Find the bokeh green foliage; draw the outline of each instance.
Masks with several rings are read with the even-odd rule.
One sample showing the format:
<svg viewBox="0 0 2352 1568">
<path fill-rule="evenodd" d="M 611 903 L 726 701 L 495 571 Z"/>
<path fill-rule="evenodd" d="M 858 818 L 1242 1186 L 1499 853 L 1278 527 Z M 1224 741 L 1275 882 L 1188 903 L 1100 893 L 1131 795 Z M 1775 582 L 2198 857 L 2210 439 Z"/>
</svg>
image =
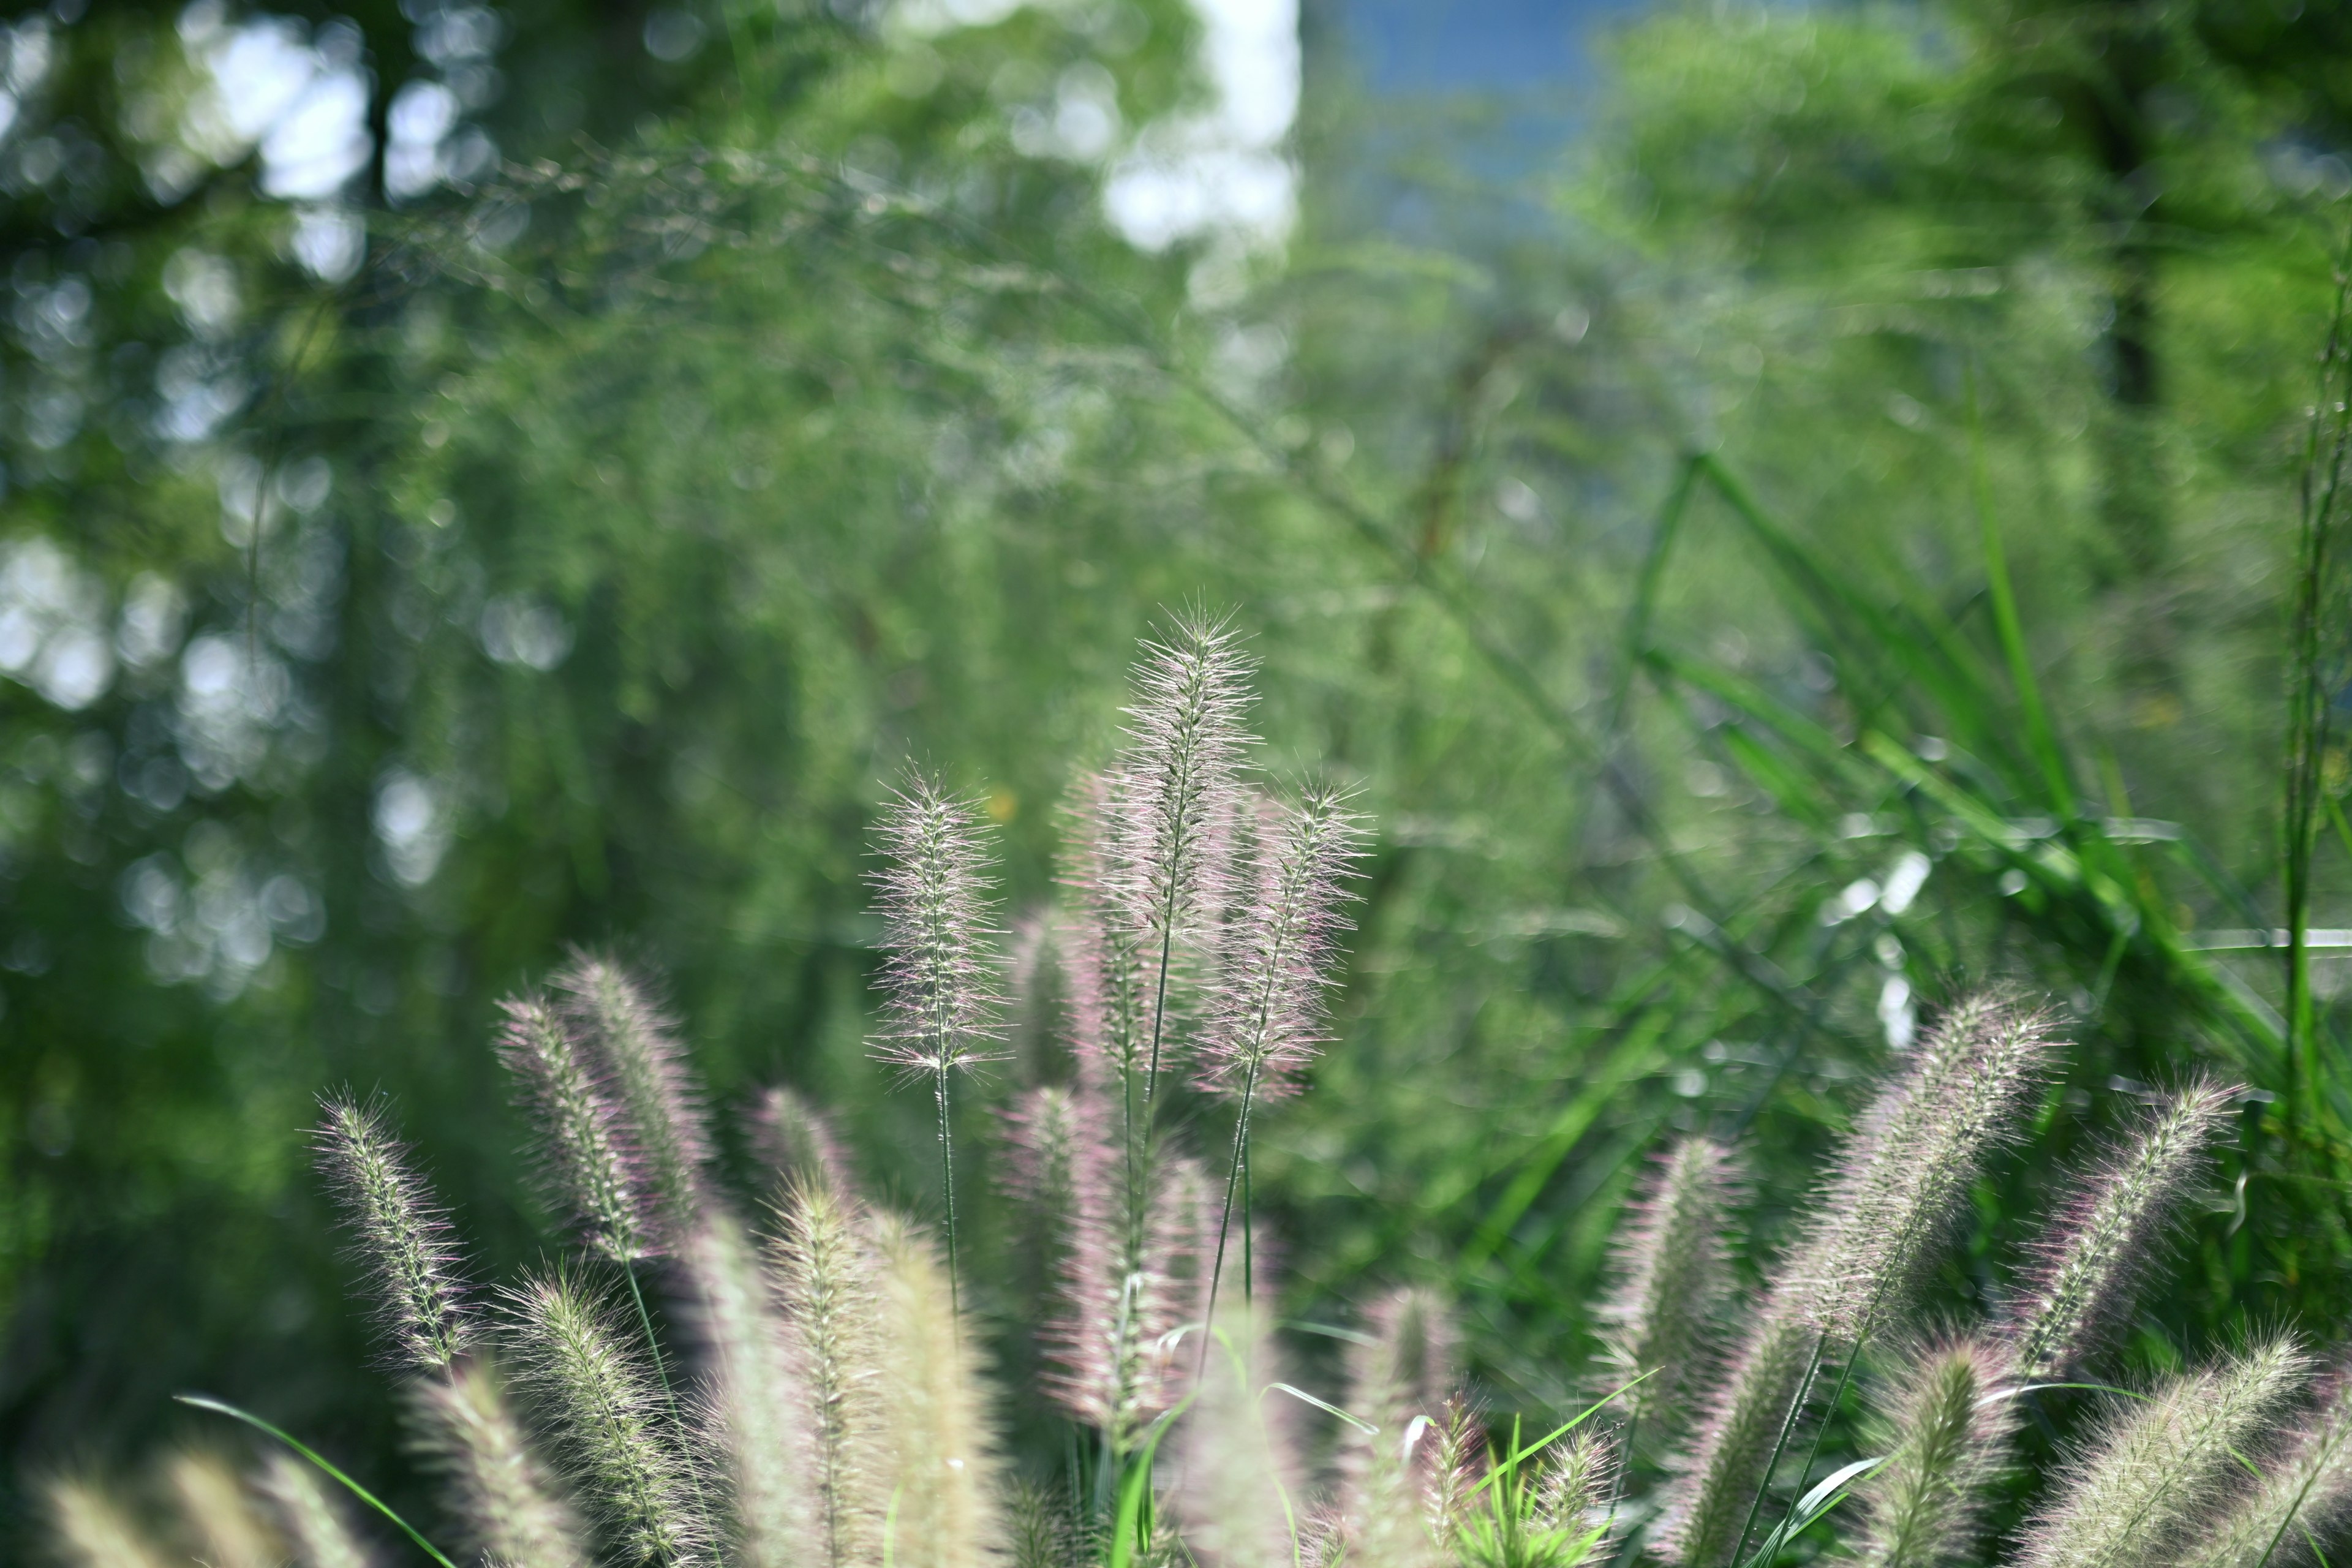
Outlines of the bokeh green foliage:
<svg viewBox="0 0 2352 1568">
<path fill-rule="evenodd" d="M 1097 169 L 1014 153 L 999 87 L 1097 59 L 1139 123 L 1199 94 L 1188 12 L 1159 4 L 1131 47 L 1073 7 L 921 39 L 818 16 L 744 20 L 686 68 L 626 64 L 586 18 L 519 12 L 514 49 L 581 64 L 542 84 L 519 71 L 498 126 L 516 161 L 476 191 L 373 216 L 368 267 L 326 289 L 282 258 L 285 213 L 239 183 L 150 211 L 127 185 L 66 235 L 16 236 L 17 254 L 100 279 L 92 422 L 64 453 L 14 458 L 5 533 L 55 537 L 119 595 L 142 570 L 182 584 L 194 633 L 262 659 L 285 695 L 235 781 L 163 806 L 131 783 L 184 743 L 184 670 L 158 663 L 74 713 L 11 684 L 0 1104 L 16 1203 L 0 1221 L 9 1445 L 21 1458 L 152 1439 L 169 1390 L 198 1383 L 388 1467 L 391 1438 L 301 1160 L 311 1094 L 337 1082 L 389 1091 L 494 1271 L 541 1245 L 488 1040 L 493 1002 L 581 942 L 610 942 L 666 974 L 721 1103 L 781 1078 L 835 1107 L 884 1191 L 932 1202 L 923 1106 L 865 1059 L 871 817 L 906 760 L 935 765 L 1002 823 L 1010 912 L 1051 900 L 1057 802 L 1111 743 L 1132 642 L 1171 605 L 1227 606 L 1255 633 L 1269 766 L 1315 760 L 1361 785 L 1378 829 L 1336 1044 L 1308 1095 L 1265 1121 L 1253 1175 L 1298 1310 L 1328 1319 L 1400 1278 L 1442 1281 L 1464 1300 L 1475 1364 L 1505 1405 L 1561 1406 L 1582 1386 L 1590 1299 L 1621 1202 L 1660 1132 L 1705 1127 L 1748 1142 L 1759 1259 L 1901 1016 L 1990 978 L 2056 995 L 2079 1040 L 2029 1162 L 2001 1177 L 1947 1284 L 1980 1300 L 2048 1205 L 2047 1173 L 2096 1142 L 2140 1086 L 2209 1067 L 2268 1093 L 2135 1354 L 2286 1314 L 2326 1322 L 2345 1300 L 2343 1086 L 2288 1082 L 2273 962 L 2203 952 L 2197 932 L 2274 921 L 2282 620 L 2300 449 L 2344 217 L 2326 182 L 2341 112 L 2210 47 L 2165 57 L 2161 208 L 2134 218 L 2033 49 L 2067 33 L 1990 12 L 1666 10 L 1615 37 L 1604 110 L 1496 222 L 1402 227 L 1379 203 L 1430 181 L 1429 211 L 1480 215 L 1490 201 L 1436 148 L 1362 179 L 1377 104 L 1311 57 L 1301 220 L 1285 256 L 1135 251 L 1100 220 Z M 230 348 L 256 380 L 244 419 L 194 450 L 141 435 L 138 344 L 185 335 L 160 283 L 182 251 L 227 258 L 254 296 Z M 143 864 L 198 893 L 297 879 L 324 915 L 252 971 L 164 980 L 124 890 Z M 428 785 L 447 847 L 412 887 L 379 825 L 395 776 Z M 125 13 L 59 28 L 83 93 L 116 91 L 90 63 L 142 24 Z M 1033 1046 L 969 1104 L 967 1144 L 1052 1053 Z M 249 500 L 317 458 L 332 483 L 309 508 Z M 2142 399 L 2117 374 L 2119 321 L 2162 370 Z M 2340 846 L 2320 860 L 2321 913 L 2347 894 Z M 520 616 L 562 646 L 518 656 Z"/>
</svg>

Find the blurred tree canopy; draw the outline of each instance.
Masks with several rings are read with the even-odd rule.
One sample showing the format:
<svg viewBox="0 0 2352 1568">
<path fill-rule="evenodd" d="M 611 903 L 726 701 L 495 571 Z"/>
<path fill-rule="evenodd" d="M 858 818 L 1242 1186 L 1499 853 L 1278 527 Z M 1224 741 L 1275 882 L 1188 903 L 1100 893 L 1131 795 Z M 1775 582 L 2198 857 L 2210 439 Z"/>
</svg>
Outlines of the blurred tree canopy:
<svg viewBox="0 0 2352 1568">
<path fill-rule="evenodd" d="M 384 1089 L 494 1265 L 537 1246 L 488 1037 L 494 1002 L 586 942 L 664 972 L 722 1100 L 781 1078 L 838 1105 L 879 1181 L 927 1202 L 920 1111 L 864 1059 L 868 822 L 898 766 L 930 762 L 1003 826 L 1012 912 L 1045 906 L 1063 787 L 1109 744 L 1131 646 L 1166 605 L 1230 605 L 1256 635 L 1271 765 L 1318 755 L 1365 785 L 1381 830 L 1337 1050 L 1268 1132 L 1260 1173 L 1302 1304 L 1429 1276 L 1465 1294 L 1483 1372 L 1512 1399 L 1563 1397 L 1614 1205 L 1660 1129 L 1748 1130 L 1764 1167 L 1807 1159 L 1925 1006 L 1988 977 L 2052 991 L 2083 1043 L 2054 1102 L 2093 1139 L 2136 1087 L 2206 1067 L 2253 1086 L 2234 1205 L 2200 1229 L 2190 1282 L 2148 1325 L 2219 1327 L 2343 1300 L 2346 1090 L 2293 1066 L 2342 1033 L 2341 970 L 2312 1040 L 2291 1040 L 2262 934 L 2277 922 L 2283 640 L 2297 474 L 2352 182 L 2352 31 L 2335 7 L 2215 4 L 1662 8 L 1615 31 L 1587 123 L 1530 177 L 1487 180 L 1438 122 L 1416 135 L 1350 72 L 1341 11 L 1310 6 L 1298 120 L 1218 132 L 1235 99 L 1207 22 L 1179 0 L 1025 5 L 463 5 L 91 8 L 66 1 L 8 24 L 0 168 L 11 311 L 0 339 L 0 1137 L 12 1201 L 0 1207 L 0 1418 L 20 1462 L 151 1440 L 173 1390 L 201 1383 L 357 1453 L 391 1449 L 302 1148 L 320 1088 Z M 1985 1199 L 1988 1235 L 2030 1224 L 2042 1201 L 2027 1171 Z M 2319 859 L 2320 910 L 2344 910 L 2350 838 Z"/>
</svg>

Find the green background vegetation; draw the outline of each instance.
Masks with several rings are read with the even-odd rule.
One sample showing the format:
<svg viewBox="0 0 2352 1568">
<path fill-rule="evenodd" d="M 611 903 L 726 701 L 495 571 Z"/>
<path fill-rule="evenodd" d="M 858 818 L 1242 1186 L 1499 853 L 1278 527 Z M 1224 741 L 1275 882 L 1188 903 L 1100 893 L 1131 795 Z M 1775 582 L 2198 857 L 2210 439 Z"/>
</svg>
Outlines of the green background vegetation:
<svg viewBox="0 0 2352 1568">
<path fill-rule="evenodd" d="M 1328 1320 L 1398 1280 L 1447 1285 L 1499 1407 L 1557 1408 L 1587 1377 L 1586 1300 L 1624 1194 L 1662 1131 L 1709 1127 L 1750 1147 L 1759 1258 L 1905 1016 L 1987 981 L 2050 994 L 2078 1042 L 2032 1152 L 1989 1187 L 1947 1286 L 1979 1300 L 2047 1205 L 2049 1170 L 2096 1144 L 2141 1088 L 2210 1070 L 2258 1089 L 2172 1289 L 2153 1293 L 2131 1353 L 2144 1365 L 2256 1321 L 2338 1337 L 2347 1300 L 2345 955 L 2320 951 L 2300 1024 L 2275 952 L 2216 951 L 2286 921 L 2288 868 L 2308 864 L 2310 924 L 2350 922 L 2341 585 L 2322 575 L 2313 830 L 2282 837 L 2299 491 L 2352 182 L 2352 24 L 2337 9 L 2183 0 L 1658 10 L 1606 34 L 1570 142 L 1534 159 L 1490 155 L 1504 104 L 1385 99 L 1352 73 L 1336 11 L 1307 8 L 1299 221 L 1278 253 L 1195 241 L 1145 254 L 1104 224 L 1100 166 L 1014 148 L 1021 98 L 1081 63 L 1108 73 L 1129 127 L 1199 103 L 1198 23 L 1181 4 L 1042 5 L 922 38 L 878 16 L 730 4 L 684 62 L 648 57 L 641 15 L 535 0 L 500 12 L 505 91 L 479 113 L 507 162 L 397 206 L 365 171 L 366 264 L 330 286 L 290 259 L 291 212 L 236 157 L 160 197 L 151 170 L 194 81 L 181 12 L 121 5 L 16 18 L 48 53 L 0 151 L 12 313 L 0 354 L 8 582 L 65 582 L 43 613 L 117 637 L 114 679 L 86 703 L 0 681 L 1 1517 L 26 1465 L 131 1458 L 184 1427 L 166 1395 L 201 1385 L 388 1475 L 401 1467 L 304 1144 L 322 1087 L 386 1090 L 492 1271 L 544 1245 L 488 1042 L 494 999 L 549 972 L 571 942 L 610 944 L 663 974 L 722 1104 L 782 1079 L 837 1108 L 871 1181 L 920 1211 L 937 1203 L 923 1103 L 866 1059 L 871 821 L 906 759 L 933 763 L 1003 823 L 1011 913 L 1045 906 L 1064 788 L 1110 747 L 1133 644 L 1170 605 L 1230 606 L 1261 659 L 1265 764 L 1358 781 L 1378 827 L 1336 1044 L 1307 1096 L 1265 1121 L 1253 1173 L 1296 1310 Z M 381 88 L 423 70 L 413 19 L 373 1 L 343 8 Z M 169 434 L 171 377 L 212 376 L 228 412 L 194 440 Z M 1006 1093 L 1049 1065 L 1035 1040 L 963 1110 L 975 1150 Z"/>
</svg>

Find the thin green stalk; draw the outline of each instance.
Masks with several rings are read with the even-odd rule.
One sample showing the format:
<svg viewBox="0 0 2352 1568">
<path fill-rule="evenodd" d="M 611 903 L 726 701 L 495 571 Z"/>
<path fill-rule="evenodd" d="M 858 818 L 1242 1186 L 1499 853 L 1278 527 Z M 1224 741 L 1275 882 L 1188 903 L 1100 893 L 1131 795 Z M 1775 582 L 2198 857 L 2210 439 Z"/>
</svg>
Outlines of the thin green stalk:
<svg viewBox="0 0 2352 1568">
<path fill-rule="evenodd" d="M 623 1272 L 628 1282 L 634 1302 L 664 1397 L 674 1430 L 682 1434 L 685 1429 L 682 1415 L 667 1369 L 667 1360 L 650 1319 L 650 1315 L 634 1266 L 624 1266 Z M 688 1466 L 688 1475 L 695 1492 L 697 1509 L 707 1527 L 715 1524 L 708 1500 L 703 1491 L 698 1468 Z"/>
<path fill-rule="evenodd" d="M 1259 1067 L 1253 1061 L 1246 1077 L 1236 1123 L 1234 1157 L 1225 1191 L 1210 1289 L 1204 1309 L 1201 1368 L 1195 1378 L 1204 1375 L 1212 1336 L 1210 1332 L 1235 1193 L 1244 1170 L 1250 1111 Z"/>
<path fill-rule="evenodd" d="M 936 1095 L 939 1115 L 939 1131 L 945 1209 L 945 1226 L 950 1280 L 951 1310 L 960 1317 L 960 1294 L 957 1261 L 957 1234 L 956 1213 L 953 1195 L 948 1066 L 942 1058 L 936 1072 Z"/>
<path fill-rule="evenodd" d="M 1830 1330 L 1825 1326 L 1817 1333 L 1815 1345 L 1789 1408 L 1772 1450 L 1762 1470 L 1730 1563 L 1736 1568 L 1741 1562 L 1774 1473 L 1809 1397 L 1811 1388 L 1826 1349 Z"/>
<path fill-rule="evenodd" d="M 172 1396 L 175 1402 L 229 1416 L 252 1426 L 282 1442 L 371 1507 L 387 1518 L 443 1568 L 457 1568 L 451 1560 L 397 1512 L 320 1455 L 282 1429 L 238 1407 L 206 1395 L 182 1393 Z"/>
</svg>

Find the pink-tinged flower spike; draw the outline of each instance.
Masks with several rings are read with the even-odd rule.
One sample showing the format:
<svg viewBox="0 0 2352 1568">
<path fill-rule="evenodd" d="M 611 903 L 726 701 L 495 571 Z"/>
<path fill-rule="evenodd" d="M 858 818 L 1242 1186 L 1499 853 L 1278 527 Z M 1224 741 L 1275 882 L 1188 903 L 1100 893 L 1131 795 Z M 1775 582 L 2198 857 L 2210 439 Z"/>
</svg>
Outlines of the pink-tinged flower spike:
<svg viewBox="0 0 2352 1568">
<path fill-rule="evenodd" d="M 1339 1435 L 1341 1485 L 1336 1522 L 1346 1562 L 1368 1568 L 1436 1568 L 1441 1560 L 1423 1514 L 1454 1376 L 1454 1327 L 1443 1303 L 1430 1291 L 1407 1289 L 1383 1299 L 1368 1314 L 1369 1342 L 1353 1350 L 1348 1408 L 1364 1426 L 1345 1425 Z"/>
<path fill-rule="evenodd" d="M 2130 1142 L 2087 1183 L 2040 1247 L 2041 1265 L 2011 1310 L 2010 1333 L 2020 1376 L 2042 1381 L 2076 1367 L 2105 1330 L 2127 1310 L 2136 1285 L 2166 1253 L 2165 1238 L 2172 1217 L 2196 1190 L 2207 1169 L 2210 1146 L 2225 1127 L 2235 1089 L 2201 1082 L 2172 1097 L 2151 1114 Z"/>
<path fill-rule="evenodd" d="M 1119 758 L 1115 875 L 1128 905 L 1127 924 L 1146 937 L 1149 1038 L 1142 1089 L 1148 1127 L 1168 1034 L 1170 985 L 1179 942 L 1187 928 L 1219 901 L 1215 888 L 1223 869 L 1215 852 L 1215 832 L 1233 808 L 1242 755 L 1253 739 L 1243 730 L 1250 668 L 1228 623 L 1190 614 L 1176 620 L 1163 643 L 1149 644 L 1135 674 L 1136 703 L 1127 710 L 1129 744 Z"/>
<path fill-rule="evenodd" d="M 1601 1311 L 1612 1374 L 1616 1383 L 1642 1379 L 1626 1395 L 1653 1447 L 1674 1438 L 1686 1401 L 1706 1371 L 1708 1351 L 1730 1290 L 1725 1222 L 1733 1187 L 1729 1155 L 1719 1144 L 1695 1136 L 1678 1142 L 1660 1160 L 1619 1239 L 1614 1267 L 1618 1289 Z"/>
<path fill-rule="evenodd" d="M 476 1335 L 465 1308 L 466 1292 L 445 1212 L 409 1164 L 410 1150 L 390 1133 L 379 1109 L 340 1097 L 329 1100 L 315 1142 L 317 1162 L 333 1187 L 353 1237 L 352 1252 L 373 1277 L 379 1326 L 397 1363 L 424 1373 L 445 1372 L 471 1347 Z"/>
<path fill-rule="evenodd" d="M 2264 1435 L 2304 1381 L 2309 1365 L 2291 1339 L 2284 1337 L 2258 1343 L 2223 1365 L 2169 1381 L 2148 1398 L 2119 1408 L 2102 1436 L 2068 1464 L 2055 1495 L 2029 1525 L 2015 1562 L 2019 1568 L 2143 1568 L 2174 1559 L 2248 1492 L 2243 1458 L 2263 1452 Z"/>
<path fill-rule="evenodd" d="M 615 1126 L 641 1208 L 652 1224 L 649 1242 L 664 1251 L 674 1249 L 695 1228 L 705 1203 L 704 1171 L 711 1152 L 701 1100 L 673 1024 L 653 1002 L 643 985 L 610 958 L 579 952 L 552 982 L 566 1028 L 581 1042 L 615 1114 Z"/>
<path fill-rule="evenodd" d="M 804 1184 L 816 1184 L 844 1194 L 853 1190 L 848 1163 L 828 1118 L 797 1092 L 782 1085 L 762 1089 L 744 1118 L 749 1143 L 769 1176 L 772 1190 L 788 1190 Z"/>
<path fill-rule="evenodd" d="M 539 1154 L 543 1184 L 550 1196 L 571 1212 L 584 1246 L 624 1267 L 648 1257 L 651 1249 L 650 1226 L 624 1151 L 617 1115 L 576 1039 L 556 1010 L 544 997 L 533 995 L 503 1001 L 504 1024 L 498 1041 L 498 1056 L 515 1079 L 538 1128 Z"/>
<path fill-rule="evenodd" d="M 881 833 L 885 868 L 876 876 L 885 924 L 887 1025 L 871 1047 L 878 1060 L 932 1079 L 937 1106 L 951 1302 L 958 1302 L 950 1083 L 951 1072 L 992 1058 L 1001 1005 L 995 984 L 1002 964 L 992 944 L 990 879 L 983 869 L 978 830 L 970 805 L 945 795 L 934 779 L 914 773 L 887 812 Z"/>
<path fill-rule="evenodd" d="M 1064 1310 L 1047 1328 L 1047 1352 L 1055 1370 L 1046 1379 L 1047 1391 L 1074 1418 L 1100 1430 L 1114 1456 L 1122 1459 L 1132 1452 L 1153 1420 L 1173 1405 L 1182 1390 L 1173 1331 L 1198 1317 L 1201 1304 L 1203 1186 L 1197 1165 L 1171 1160 L 1155 1172 L 1140 1225 L 1130 1223 L 1116 1119 L 1100 1090 L 1081 1087 L 1073 1103 L 1078 1136 L 1073 1157 L 1074 1234 L 1065 1267 Z"/>
<path fill-rule="evenodd" d="M 1287 1092 L 1325 1037 L 1325 997 L 1334 977 L 1347 880 L 1362 835 L 1339 791 L 1318 786 L 1271 830 L 1259 832 L 1258 895 L 1233 929 L 1233 950 L 1223 962 L 1202 1066 L 1203 1087 L 1236 1100 L 1235 1137 L 1205 1310 L 1212 1322 L 1230 1221 L 1246 1164 L 1252 1112 L 1257 1100 Z M 1247 1262 L 1248 1214 L 1244 1197 L 1244 1295 L 1254 1295 Z"/>
</svg>

